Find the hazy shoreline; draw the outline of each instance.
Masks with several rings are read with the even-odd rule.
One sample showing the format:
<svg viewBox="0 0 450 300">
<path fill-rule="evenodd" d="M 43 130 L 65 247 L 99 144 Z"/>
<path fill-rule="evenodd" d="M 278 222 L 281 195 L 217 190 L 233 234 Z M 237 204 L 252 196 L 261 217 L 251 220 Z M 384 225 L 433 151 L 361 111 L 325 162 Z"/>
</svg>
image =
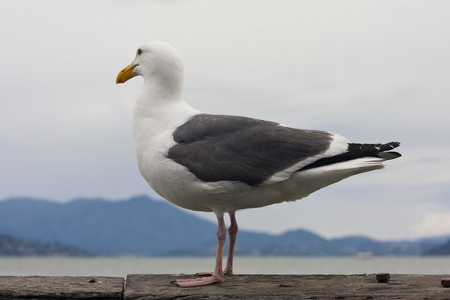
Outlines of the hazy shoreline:
<svg viewBox="0 0 450 300">
<path fill-rule="evenodd" d="M 31 276 L 35 275 L 46 276 L 115 276 L 124 277 L 128 274 L 176 274 L 180 273 L 191 274 L 201 271 L 208 271 L 214 258 L 210 257 L 203 258 L 195 257 L 151 257 L 77 257 L 16 257 L 12 258 L 0 257 L 0 276 Z M 450 274 L 450 256 L 438 257 L 376 257 L 369 259 L 358 259 L 354 257 L 260 257 L 238 256 L 235 260 L 235 274 L 356 274 L 386 272 L 408 274 Z"/>
</svg>

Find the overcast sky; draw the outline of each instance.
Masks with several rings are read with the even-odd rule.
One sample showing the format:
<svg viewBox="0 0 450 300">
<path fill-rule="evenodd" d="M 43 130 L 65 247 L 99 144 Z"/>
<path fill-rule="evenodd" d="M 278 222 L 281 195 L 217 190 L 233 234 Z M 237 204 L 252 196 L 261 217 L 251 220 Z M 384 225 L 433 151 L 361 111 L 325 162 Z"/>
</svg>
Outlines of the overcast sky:
<svg viewBox="0 0 450 300">
<path fill-rule="evenodd" d="M 272 120 L 294 127 L 329 130 L 343 135 L 355 142 L 379 142 L 400 141 L 402 158 L 388 162 L 385 169 L 352 177 L 318 192 L 300 201 L 240 212 L 237 216 L 241 228 L 278 233 L 290 229 L 305 228 L 328 237 L 361 234 L 383 240 L 450 234 L 450 61 L 450 1 L 210 1 L 67 1 L 18 0 L 0 2 L 0 179 L 0 200 L 24 195 L 64 202 L 80 197 L 101 197 L 118 200 L 139 194 L 156 196 L 141 177 L 136 165 L 131 132 L 132 107 L 142 84 L 140 77 L 121 85 L 115 85 L 116 74 L 133 59 L 137 48 L 146 41 L 161 40 L 174 44 L 182 54 L 185 64 L 185 100 L 194 107 L 208 113 L 243 115 Z M 197 213 L 202 217 L 214 219 L 213 214 Z"/>
</svg>

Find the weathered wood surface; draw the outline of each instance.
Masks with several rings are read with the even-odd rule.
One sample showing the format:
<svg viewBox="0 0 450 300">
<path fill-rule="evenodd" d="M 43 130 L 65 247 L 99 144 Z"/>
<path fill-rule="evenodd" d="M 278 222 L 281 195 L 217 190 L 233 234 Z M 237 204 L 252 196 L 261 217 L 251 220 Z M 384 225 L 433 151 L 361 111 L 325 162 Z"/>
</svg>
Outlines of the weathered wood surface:
<svg viewBox="0 0 450 300">
<path fill-rule="evenodd" d="M 2 276 L 0 279 L 0 299 L 123 299 L 124 278 L 116 277 L 73 277 L 33 276 L 22 277 L 14 276 Z"/>
<path fill-rule="evenodd" d="M 178 278 L 193 278 L 186 275 L 128 275 L 124 290 L 124 279 L 116 277 L 24 277 L 6 276 L 0 277 L 0 299 L 185 299 L 290 299 L 386 299 L 450 299 L 450 288 L 442 288 L 441 283 L 441 278 L 449 276 L 441 275 L 411 275 L 391 274 L 389 283 L 377 283 L 375 274 L 361 275 L 241 275 L 227 276 L 222 284 L 192 288 L 180 288 L 170 282 Z"/>
<path fill-rule="evenodd" d="M 403 275 L 391 274 L 389 283 L 377 283 L 375 274 L 362 275 L 241 275 L 227 276 L 222 283 L 209 286 L 190 288 L 180 288 L 170 283 L 173 279 L 182 278 L 192 278 L 192 276 L 158 275 L 128 275 L 125 292 L 124 299 L 255 299 L 450 299 L 450 288 L 442 288 L 441 281 L 442 275 Z"/>
</svg>

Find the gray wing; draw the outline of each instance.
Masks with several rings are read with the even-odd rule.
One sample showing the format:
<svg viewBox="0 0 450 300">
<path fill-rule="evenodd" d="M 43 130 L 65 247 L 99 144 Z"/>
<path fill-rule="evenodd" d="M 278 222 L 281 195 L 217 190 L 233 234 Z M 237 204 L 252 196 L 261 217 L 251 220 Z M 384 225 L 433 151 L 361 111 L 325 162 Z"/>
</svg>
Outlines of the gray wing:
<svg viewBox="0 0 450 300">
<path fill-rule="evenodd" d="M 225 181 L 241 181 L 253 186 L 261 184 L 273 175 L 286 169 L 301 161 L 325 152 L 333 139 L 330 133 L 323 131 L 294 129 L 282 126 L 276 123 L 244 117 L 217 115 L 200 114 L 193 117 L 175 130 L 173 137 L 176 144 L 168 150 L 167 157 L 184 166 L 198 178 L 206 182 Z"/>
</svg>

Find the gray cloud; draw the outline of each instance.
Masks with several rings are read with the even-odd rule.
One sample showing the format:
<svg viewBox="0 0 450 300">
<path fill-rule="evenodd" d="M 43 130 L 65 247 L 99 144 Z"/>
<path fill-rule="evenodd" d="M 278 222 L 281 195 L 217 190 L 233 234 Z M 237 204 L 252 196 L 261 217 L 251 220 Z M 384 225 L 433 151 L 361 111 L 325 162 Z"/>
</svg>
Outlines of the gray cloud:
<svg viewBox="0 0 450 300">
<path fill-rule="evenodd" d="M 63 201 L 80 196 L 101 196 L 116 199 L 152 191 L 140 176 L 135 163 L 131 129 L 132 106 L 142 83 L 137 78 L 120 87 L 114 84 L 116 73 L 132 60 L 136 48 L 148 40 L 164 40 L 176 46 L 185 58 L 185 97 L 191 105 L 206 112 L 247 115 L 276 121 L 296 127 L 325 129 L 339 133 L 355 141 L 401 141 L 403 157 L 388 164 L 386 169 L 346 180 L 297 203 L 280 205 L 239 213 L 241 227 L 275 232 L 303 226 L 330 236 L 361 233 L 380 238 L 409 237 L 433 233 L 430 217 L 437 213 L 450 215 L 450 209 L 446 203 L 448 196 L 450 150 L 448 113 L 449 109 L 450 23 L 447 14 L 450 4 L 444 1 L 412 3 L 408 1 L 355 2 L 285 1 L 282 5 L 269 1 L 150 1 L 95 1 L 91 2 L 5 1 L 0 16 L 0 30 L 2 35 L 0 85 L 0 198 L 22 195 L 42 197 Z M 376 227 L 369 221 L 380 218 L 395 226 Z"/>
</svg>

